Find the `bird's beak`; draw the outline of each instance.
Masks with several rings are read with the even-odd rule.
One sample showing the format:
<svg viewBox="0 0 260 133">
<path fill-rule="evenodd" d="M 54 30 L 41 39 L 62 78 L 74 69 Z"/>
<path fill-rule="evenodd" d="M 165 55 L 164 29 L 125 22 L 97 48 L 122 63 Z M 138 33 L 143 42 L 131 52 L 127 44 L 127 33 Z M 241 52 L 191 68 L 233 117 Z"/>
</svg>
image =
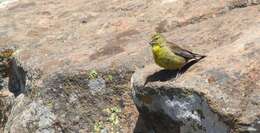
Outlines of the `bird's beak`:
<svg viewBox="0 0 260 133">
<path fill-rule="evenodd" d="M 155 42 L 156 41 L 151 41 L 148 43 L 152 46 Z"/>
</svg>

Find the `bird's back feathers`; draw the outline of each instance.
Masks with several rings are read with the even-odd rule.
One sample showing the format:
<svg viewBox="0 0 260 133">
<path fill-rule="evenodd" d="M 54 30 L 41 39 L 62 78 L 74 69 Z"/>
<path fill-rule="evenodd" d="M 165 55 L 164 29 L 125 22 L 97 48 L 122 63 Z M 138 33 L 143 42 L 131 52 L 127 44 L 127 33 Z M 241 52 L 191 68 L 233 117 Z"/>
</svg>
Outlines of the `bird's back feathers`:
<svg viewBox="0 0 260 133">
<path fill-rule="evenodd" d="M 177 55 L 183 57 L 188 61 L 189 60 L 196 59 L 194 60 L 199 60 L 205 57 L 206 57 L 206 56 L 198 54 L 192 53 L 192 52 L 187 50 L 180 47 L 174 43 L 170 42 L 167 41 L 167 46 L 170 48 L 171 52 L 172 52 Z"/>
</svg>

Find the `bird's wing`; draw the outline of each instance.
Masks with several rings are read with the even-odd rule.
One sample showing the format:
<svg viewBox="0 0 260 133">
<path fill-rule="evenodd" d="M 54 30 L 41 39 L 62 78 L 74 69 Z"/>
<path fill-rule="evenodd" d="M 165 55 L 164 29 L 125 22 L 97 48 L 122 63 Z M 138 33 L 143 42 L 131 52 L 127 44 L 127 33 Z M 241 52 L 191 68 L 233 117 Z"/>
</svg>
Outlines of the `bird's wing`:
<svg viewBox="0 0 260 133">
<path fill-rule="evenodd" d="M 190 51 L 186 50 L 171 42 L 168 42 L 167 40 L 167 45 L 168 45 L 171 51 L 177 55 L 184 57 L 187 61 L 188 60 L 196 58 L 201 58 L 205 57 L 205 56 L 193 53 Z"/>
</svg>

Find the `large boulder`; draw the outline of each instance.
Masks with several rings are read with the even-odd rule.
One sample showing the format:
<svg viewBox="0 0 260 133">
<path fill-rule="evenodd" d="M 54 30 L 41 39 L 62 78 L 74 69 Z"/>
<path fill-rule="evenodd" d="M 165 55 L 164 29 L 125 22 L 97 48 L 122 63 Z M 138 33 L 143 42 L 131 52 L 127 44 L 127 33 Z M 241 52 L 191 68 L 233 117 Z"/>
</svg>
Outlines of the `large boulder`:
<svg viewBox="0 0 260 133">
<path fill-rule="evenodd" d="M 243 35 L 242 31 L 259 24 L 259 0 L 199 0 L 195 1 L 185 0 L 159 0 L 147 1 L 133 0 L 129 1 L 121 0 L 108 1 L 104 0 L 80 0 L 74 1 L 54 0 L 9 0 L 13 2 L 7 5 L 0 2 L 0 48 L 15 48 L 15 54 L 8 64 L 7 72 L 8 77 L 0 78 L 3 83 L 3 93 L 6 97 L 1 97 L 3 105 L 1 123 L 1 128 L 6 132 L 77 132 L 111 132 L 115 131 L 122 132 L 133 132 L 136 123 L 144 124 L 141 119 L 137 121 L 138 113 L 131 98 L 131 90 L 129 86 L 130 76 L 134 70 L 153 62 L 148 43 L 150 36 L 155 30 L 163 32 L 168 39 L 177 43 L 186 48 L 198 53 L 207 53 L 214 49 L 234 42 Z M 14 95 L 5 93 L 9 89 Z"/>
<path fill-rule="evenodd" d="M 141 117 L 148 129 L 157 132 L 173 133 L 177 132 L 184 133 L 190 132 L 195 133 L 199 132 L 214 133 L 243 132 L 250 132 L 255 133 L 260 132 L 260 72 L 260 29 L 260 24 L 243 32 L 241 36 L 234 42 L 225 46 L 216 49 L 208 53 L 207 57 L 195 65 L 186 67 L 190 67 L 184 74 L 176 77 L 176 71 L 163 70 L 155 65 L 151 65 L 137 71 L 132 77 L 132 82 L 134 101 L 139 111 Z"/>
</svg>

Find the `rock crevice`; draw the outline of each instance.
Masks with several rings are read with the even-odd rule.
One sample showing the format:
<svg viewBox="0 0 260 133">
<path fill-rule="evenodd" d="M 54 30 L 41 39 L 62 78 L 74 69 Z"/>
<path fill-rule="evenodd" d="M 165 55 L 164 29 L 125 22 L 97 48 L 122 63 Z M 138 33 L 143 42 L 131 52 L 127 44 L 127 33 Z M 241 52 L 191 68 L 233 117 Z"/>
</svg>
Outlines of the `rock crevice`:
<svg viewBox="0 0 260 133">
<path fill-rule="evenodd" d="M 9 79 L 8 84 L 9 91 L 13 93 L 16 97 L 17 96 L 22 93 L 25 92 L 26 80 L 26 73 L 24 69 L 20 66 L 17 63 L 16 59 L 11 59 L 9 62 L 9 68 L 8 68 L 9 70 L 8 75 Z"/>
</svg>

